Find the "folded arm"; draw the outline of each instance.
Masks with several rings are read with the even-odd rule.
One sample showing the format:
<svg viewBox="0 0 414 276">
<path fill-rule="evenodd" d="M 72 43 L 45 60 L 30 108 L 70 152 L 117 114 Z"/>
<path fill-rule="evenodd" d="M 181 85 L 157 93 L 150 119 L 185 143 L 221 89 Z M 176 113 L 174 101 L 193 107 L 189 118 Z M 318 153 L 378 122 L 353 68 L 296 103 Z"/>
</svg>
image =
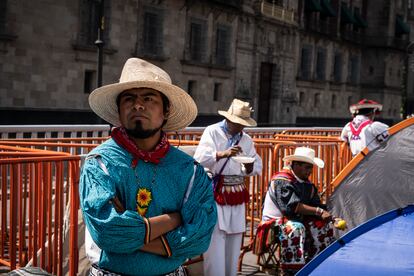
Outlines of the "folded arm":
<svg viewBox="0 0 414 276">
<path fill-rule="evenodd" d="M 217 216 L 215 203 L 212 189 L 211 180 L 204 171 L 204 169 L 201 165 L 197 165 L 192 189 L 187 200 L 183 205 L 181 212 L 182 218 L 182 225 L 174 230 L 169 232 L 165 235 L 167 242 L 167 246 L 170 251 L 171 256 L 176 257 L 189 258 L 201 254 L 206 251 L 209 245 L 212 232 L 216 222 Z"/>
<path fill-rule="evenodd" d="M 178 227 L 181 223 L 181 217 L 180 213 L 171 213 L 149 218 L 142 217 L 135 211 L 126 210 L 119 212 L 122 207 L 122 202 L 116 200 L 116 194 L 115 181 L 112 176 L 106 173 L 97 165 L 97 161 L 93 159 L 86 162 L 82 171 L 80 182 L 80 197 L 81 205 L 84 215 L 85 222 L 95 243 L 103 250 L 121 253 L 126 253 L 135 251 L 142 248 L 143 251 L 152 250 L 159 242 L 155 241 L 164 234 Z M 146 247 L 142 247 L 152 241 L 154 241 L 153 245 Z M 163 254 L 163 250 L 158 251 L 158 253 Z"/>
</svg>

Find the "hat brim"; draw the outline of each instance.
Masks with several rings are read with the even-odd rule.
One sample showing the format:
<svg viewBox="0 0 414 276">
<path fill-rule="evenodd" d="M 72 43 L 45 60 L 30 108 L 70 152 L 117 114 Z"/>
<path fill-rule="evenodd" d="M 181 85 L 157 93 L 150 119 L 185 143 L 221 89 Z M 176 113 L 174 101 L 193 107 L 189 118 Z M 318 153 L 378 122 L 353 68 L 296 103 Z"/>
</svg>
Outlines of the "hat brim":
<svg viewBox="0 0 414 276">
<path fill-rule="evenodd" d="M 296 161 L 303 162 L 315 165 L 320 168 L 324 168 L 324 161 L 316 157 L 313 159 L 310 158 L 305 156 L 290 155 L 283 158 L 283 161 Z"/>
<path fill-rule="evenodd" d="M 167 123 L 163 126 L 163 131 L 175 131 L 185 128 L 193 122 L 197 115 L 197 107 L 193 99 L 182 89 L 175 85 L 157 81 L 131 81 L 133 82 L 128 82 L 112 84 L 100 87 L 94 90 L 89 97 L 89 103 L 92 110 L 99 116 L 106 121 L 115 126 L 121 126 L 118 110 L 116 103 L 116 99 L 121 92 L 135 88 L 148 88 L 156 90 L 163 94 L 169 99 L 170 105 L 169 115 L 167 119 Z"/>
<path fill-rule="evenodd" d="M 218 113 L 219 114 L 223 116 L 229 120 L 234 123 L 237 123 L 246 126 L 254 127 L 257 126 L 257 122 L 253 119 L 252 118 L 246 119 L 241 118 L 234 115 L 230 114 L 226 111 L 219 110 Z"/>
<path fill-rule="evenodd" d="M 352 114 L 356 113 L 357 110 L 364 109 L 376 109 L 378 111 L 382 111 L 382 107 L 384 107 L 380 104 L 354 104 L 349 107 L 349 109 Z"/>
</svg>

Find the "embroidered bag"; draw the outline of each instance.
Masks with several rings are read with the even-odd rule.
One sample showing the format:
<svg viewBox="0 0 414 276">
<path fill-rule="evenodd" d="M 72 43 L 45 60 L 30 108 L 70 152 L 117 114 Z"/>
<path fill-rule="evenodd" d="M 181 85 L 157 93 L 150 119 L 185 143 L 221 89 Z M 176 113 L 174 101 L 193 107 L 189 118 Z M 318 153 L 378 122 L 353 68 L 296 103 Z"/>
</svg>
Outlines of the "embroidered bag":
<svg viewBox="0 0 414 276">
<path fill-rule="evenodd" d="M 224 181 L 224 176 L 222 173 L 230 158 L 229 156 L 226 161 L 223 165 L 218 174 L 215 175 L 212 182 L 214 194 L 215 201 L 220 205 L 238 205 L 243 203 L 247 203 L 249 200 L 249 196 L 248 191 L 244 188 L 240 190 L 235 191 L 232 186 L 232 192 L 223 191 Z M 236 145 L 241 141 L 241 136 L 240 139 L 233 145 Z"/>
</svg>

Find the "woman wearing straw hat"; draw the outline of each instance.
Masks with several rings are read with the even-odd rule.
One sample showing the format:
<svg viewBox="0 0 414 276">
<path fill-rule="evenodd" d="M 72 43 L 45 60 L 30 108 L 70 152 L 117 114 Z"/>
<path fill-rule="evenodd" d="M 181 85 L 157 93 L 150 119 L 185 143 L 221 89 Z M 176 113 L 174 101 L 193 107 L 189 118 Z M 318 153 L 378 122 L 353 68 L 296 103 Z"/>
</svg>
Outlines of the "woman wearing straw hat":
<svg viewBox="0 0 414 276">
<path fill-rule="evenodd" d="M 205 129 L 195 153 L 194 158 L 214 174 L 214 194 L 217 205 L 218 222 L 214 230 L 208 251 L 204 255 L 204 276 L 232 276 L 237 275 L 237 265 L 242 239 L 242 235 L 245 231 L 245 205 L 249 200 L 249 193 L 244 184 L 244 177 L 261 174 L 262 162 L 256 151 L 251 137 L 242 130 L 247 126 L 256 126 L 256 122 L 251 117 L 252 109 L 249 103 L 235 98 L 227 111 L 218 111 L 219 114 L 225 117 L 223 121 L 209 126 Z"/>
<path fill-rule="evenodd" d="M 347 123 L 343 129 L 340 138 L 348 143 L 353 156 L 354 156 L 368 146 L 370 150 L 376 148 L 384 141 L 388 138 L 388 125 L 382 123 L 377 121 L 374 122 L 375 115 L 379 115 L 382 109 L 382 105 L 372 100 L 363 99 L 357 103 L 350 106 L 350 111 L 354 118 L 351 122 Z"/>
<path fill-rule="evenodd" d="M 101 250 L 91 270 L 90 275 L 187 275 L 181 265 L 186 259 L 202 253 L 207 249 L 216 220 L 216 211 L 211 189 L 211 180 L 200 165 L 190 156 L 171 146 L 164 131 L 172 131 L 184 128 L 195 119 L 197 112 L 196 104 L 187 93 L 171 83 L 171 79 L 166 72 L 154 65 L 138 58 L 131 58 L 125 63 L 119 83 L 103 86 L 92 92 L 89 98 L 90 107 L 98 115 L 116 127 L 112 132 L 112 138 L 93 150 L 86 159 L 80 179 L 80 202 L 86 226 L 93 240 Z"/>
<path fill-rule="evenodd" d="M 305 147 L 297 147 L 293 155 L 286 156 L 283 160 L 291 164 L 280 172 L 279 172 L 272 177 L 265 199 L 262 220 L 266 225 L 270 226 L 274 223 L 279 226 L 278 237 L 281 243 L 281 256 L 280 265 L 285 274 L 292 274 L 305 265 L 305 262 L 311 259 L 328 245 L 334 241 L 332 225 L 328 223 L 332 220 L 331 215 L 321 203 L 317 188 L 308 179 L 315 166 L 322 168 L 324 167 L 324 162 L 315 156 L 315 150 Z M 263 225 L 260 229 L 264 230 Z"/>
</svg>

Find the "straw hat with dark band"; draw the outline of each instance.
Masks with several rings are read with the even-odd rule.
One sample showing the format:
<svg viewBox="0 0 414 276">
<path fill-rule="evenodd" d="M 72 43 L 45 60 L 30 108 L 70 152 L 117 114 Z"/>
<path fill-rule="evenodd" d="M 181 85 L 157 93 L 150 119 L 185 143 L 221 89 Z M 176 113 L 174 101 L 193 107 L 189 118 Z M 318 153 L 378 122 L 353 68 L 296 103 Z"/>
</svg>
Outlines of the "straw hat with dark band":
<svg viewBox="0 0 414 276">
<path fill-rule="evenodd" d="M 251 127 L 257 126 L 257 124 L 255 120 L 251 118 L 251 113 L 253 112 L 252 108 L 248 102 L 245 102 L 238 99 L 234 99 L 228 110 L 229 111 L 225 111 L 219 110 L 218 113 L 226 118 L 231 121 L 231 122 L 240 124 L 244 126 L 253 126 Z"/>
<path fill-rule="evenodd" d="M 315 152 L 313 149 L 306 147 L 297 147 L 295 150 L 293 155 L 290 155 L 283 158 L 283 161 L 291 162 L 294 161 L 304 162 L 318 166 L 319 168 L 323 168 L 324 166 L 324 161 L 319 158 L 315 157 Z"/>
<path fill-rule="evenodd" d="M 116 102 L 117 96 L 124 91 L 135 88 L 148 88 L 156 90 L 163 94 L 169 99 L 170 105 L 169 115 L 166 123 L 163 128 L 164 131 L 173 131 L 185 128 L 193 122 L 197 114 L 197 106 L 191 97 L 183 90 L 177 86 L 173 85 L 169 76 L 164 70 L 144 60 L 137 58 L 131 58 L 126 61 L 122 71 L 119 83 L 103 86 L 94 90 L 89 97 L 89 103 L 92 110 L 103 119 L 115 126 L 120 126 L 119 114 Z"/>
</svg>

